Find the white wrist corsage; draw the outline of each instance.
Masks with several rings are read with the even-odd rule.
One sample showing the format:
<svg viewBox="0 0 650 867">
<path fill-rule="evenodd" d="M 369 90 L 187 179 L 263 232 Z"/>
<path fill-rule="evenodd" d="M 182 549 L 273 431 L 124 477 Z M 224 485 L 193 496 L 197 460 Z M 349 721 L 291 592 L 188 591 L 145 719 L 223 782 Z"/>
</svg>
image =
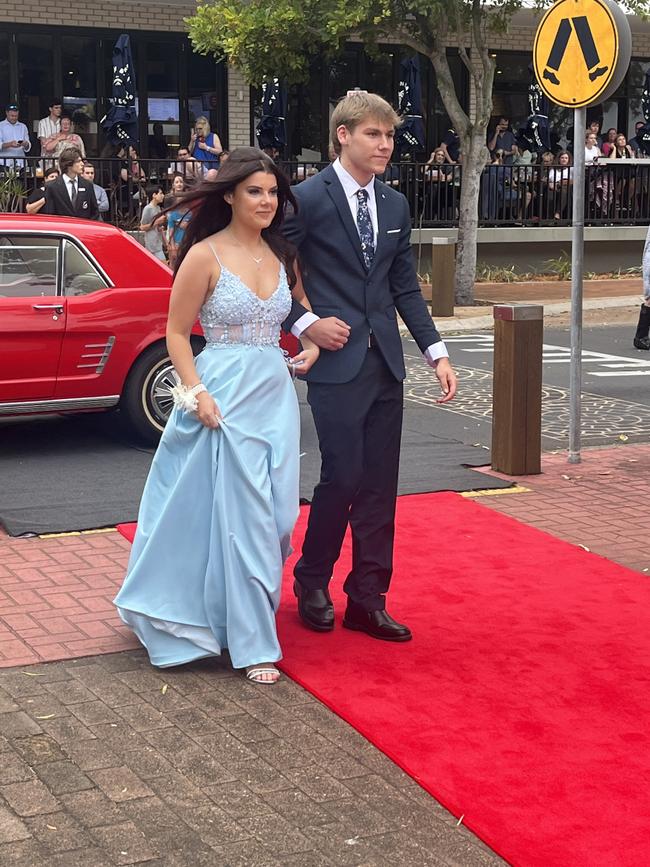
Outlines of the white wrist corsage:
<svg viewBox="0 0 650 867">
<path fill-rule="evenodd" d="M 176 384 L 170 390 L 173 400 L 174 406 L 186 412 L 196 412 L 198 406 L 197 395 L 207 390 L 206 386 L 200 382 L 192 387 L 185 386 L 176 375 Z"/>
</svg>

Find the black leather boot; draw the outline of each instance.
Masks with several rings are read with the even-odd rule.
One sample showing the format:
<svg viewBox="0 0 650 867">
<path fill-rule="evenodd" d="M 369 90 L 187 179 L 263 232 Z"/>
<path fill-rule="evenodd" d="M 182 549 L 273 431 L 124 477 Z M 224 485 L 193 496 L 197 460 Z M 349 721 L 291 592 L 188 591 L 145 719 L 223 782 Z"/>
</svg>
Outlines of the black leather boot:
<svg viewBox="0 0 650 867">
<path fill-rule="evenodd" d="M 635 336 L 633 342 L 634 347 L 641 350 L 650 350 L 650 307 L 642 303 Z"/>
</svg>

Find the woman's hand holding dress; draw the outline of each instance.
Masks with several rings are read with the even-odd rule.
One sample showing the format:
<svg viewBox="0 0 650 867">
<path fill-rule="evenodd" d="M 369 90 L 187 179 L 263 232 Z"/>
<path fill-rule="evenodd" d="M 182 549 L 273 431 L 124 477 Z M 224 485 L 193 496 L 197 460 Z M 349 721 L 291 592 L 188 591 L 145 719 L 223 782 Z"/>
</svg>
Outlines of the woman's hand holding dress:
<svg viewBox="0 0 650 867">
<path fill-rule="evenodd" d="M 313 344 L 303 350 L 290 359 L 290 363 L 296 366 L 296 375 L 302 376 L 308 372 L 318 359 L 320 352 L 319 347 Z"/>
<path fill-rule="evenodd" d="M 206 427 L 214 429 L 219 427 L 221 419 L 221 414 L 217 405 L 213 398 L 207 391 L 203 391 L 197 397 L 198 406 L 196 412 L 199 421 Z"/>
</svg>

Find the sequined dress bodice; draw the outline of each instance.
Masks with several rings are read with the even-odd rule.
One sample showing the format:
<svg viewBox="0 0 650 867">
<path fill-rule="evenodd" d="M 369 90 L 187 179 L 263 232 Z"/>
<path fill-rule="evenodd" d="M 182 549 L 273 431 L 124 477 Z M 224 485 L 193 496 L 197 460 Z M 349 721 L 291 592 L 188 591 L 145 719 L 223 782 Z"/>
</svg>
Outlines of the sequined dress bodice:
<svg viewBox="0 0 650 867">
<path fill-rule="evenodd" d="M 280 327 L 291 310 L 291 295 L 284 266 L 280 265 L 278 285 L 273 294 L 267 299 L 260 298 L 235 274 L 221 264 L 221 272 L 213 293 L 200 310 L 199 319 L 205 335 L 208 349 L 237 344 L 260 346 L 267 345 L 279 345 Z"/>
</svg>

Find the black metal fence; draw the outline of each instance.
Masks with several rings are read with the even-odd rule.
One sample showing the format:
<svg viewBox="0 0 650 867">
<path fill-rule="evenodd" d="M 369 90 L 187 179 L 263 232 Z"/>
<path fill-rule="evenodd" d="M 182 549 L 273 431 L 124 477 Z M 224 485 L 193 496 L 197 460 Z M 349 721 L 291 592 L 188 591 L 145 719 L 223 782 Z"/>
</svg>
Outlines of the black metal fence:
<svg viewBox="0 0 650 867">
<path fill-rule="evenodd" d="M 535 226 L 570 225 L 572 216 L 573 170 L 569 167 L 538 165 L 504 166 L 488 164 L 480 177 L 479 226 Z M 604 160 L 586 167 L 585 193 L 585 222 L 589 225 L 647 225 L 650 221 L 650 160 Z M 174 176 L 180 174 L 188 186 L 205 177 L 198 163 L 191 161 L 92 159 L 96 183 L 106 191 L 110 208 L 102 217 L 123 228 L 137 228 L 141 211 L 148 198 L 148 186 L 159 183 L 170 195 Z M 414 227 L 454 227 L 458 220 L 462 165 L 400 163 L 389 167 L 382 180 L 405 195 L 409 203 Z M 22 160 L 0 160 L 0 211 L 24 211 L 27 197 L 43 184 L 43 172 L 49 166 L 40 159 L 27 158 Z M 322 170 L 328 163 L 285 162 L 281 165 L 293 184 L 297 184 Z"/>
</svg>

